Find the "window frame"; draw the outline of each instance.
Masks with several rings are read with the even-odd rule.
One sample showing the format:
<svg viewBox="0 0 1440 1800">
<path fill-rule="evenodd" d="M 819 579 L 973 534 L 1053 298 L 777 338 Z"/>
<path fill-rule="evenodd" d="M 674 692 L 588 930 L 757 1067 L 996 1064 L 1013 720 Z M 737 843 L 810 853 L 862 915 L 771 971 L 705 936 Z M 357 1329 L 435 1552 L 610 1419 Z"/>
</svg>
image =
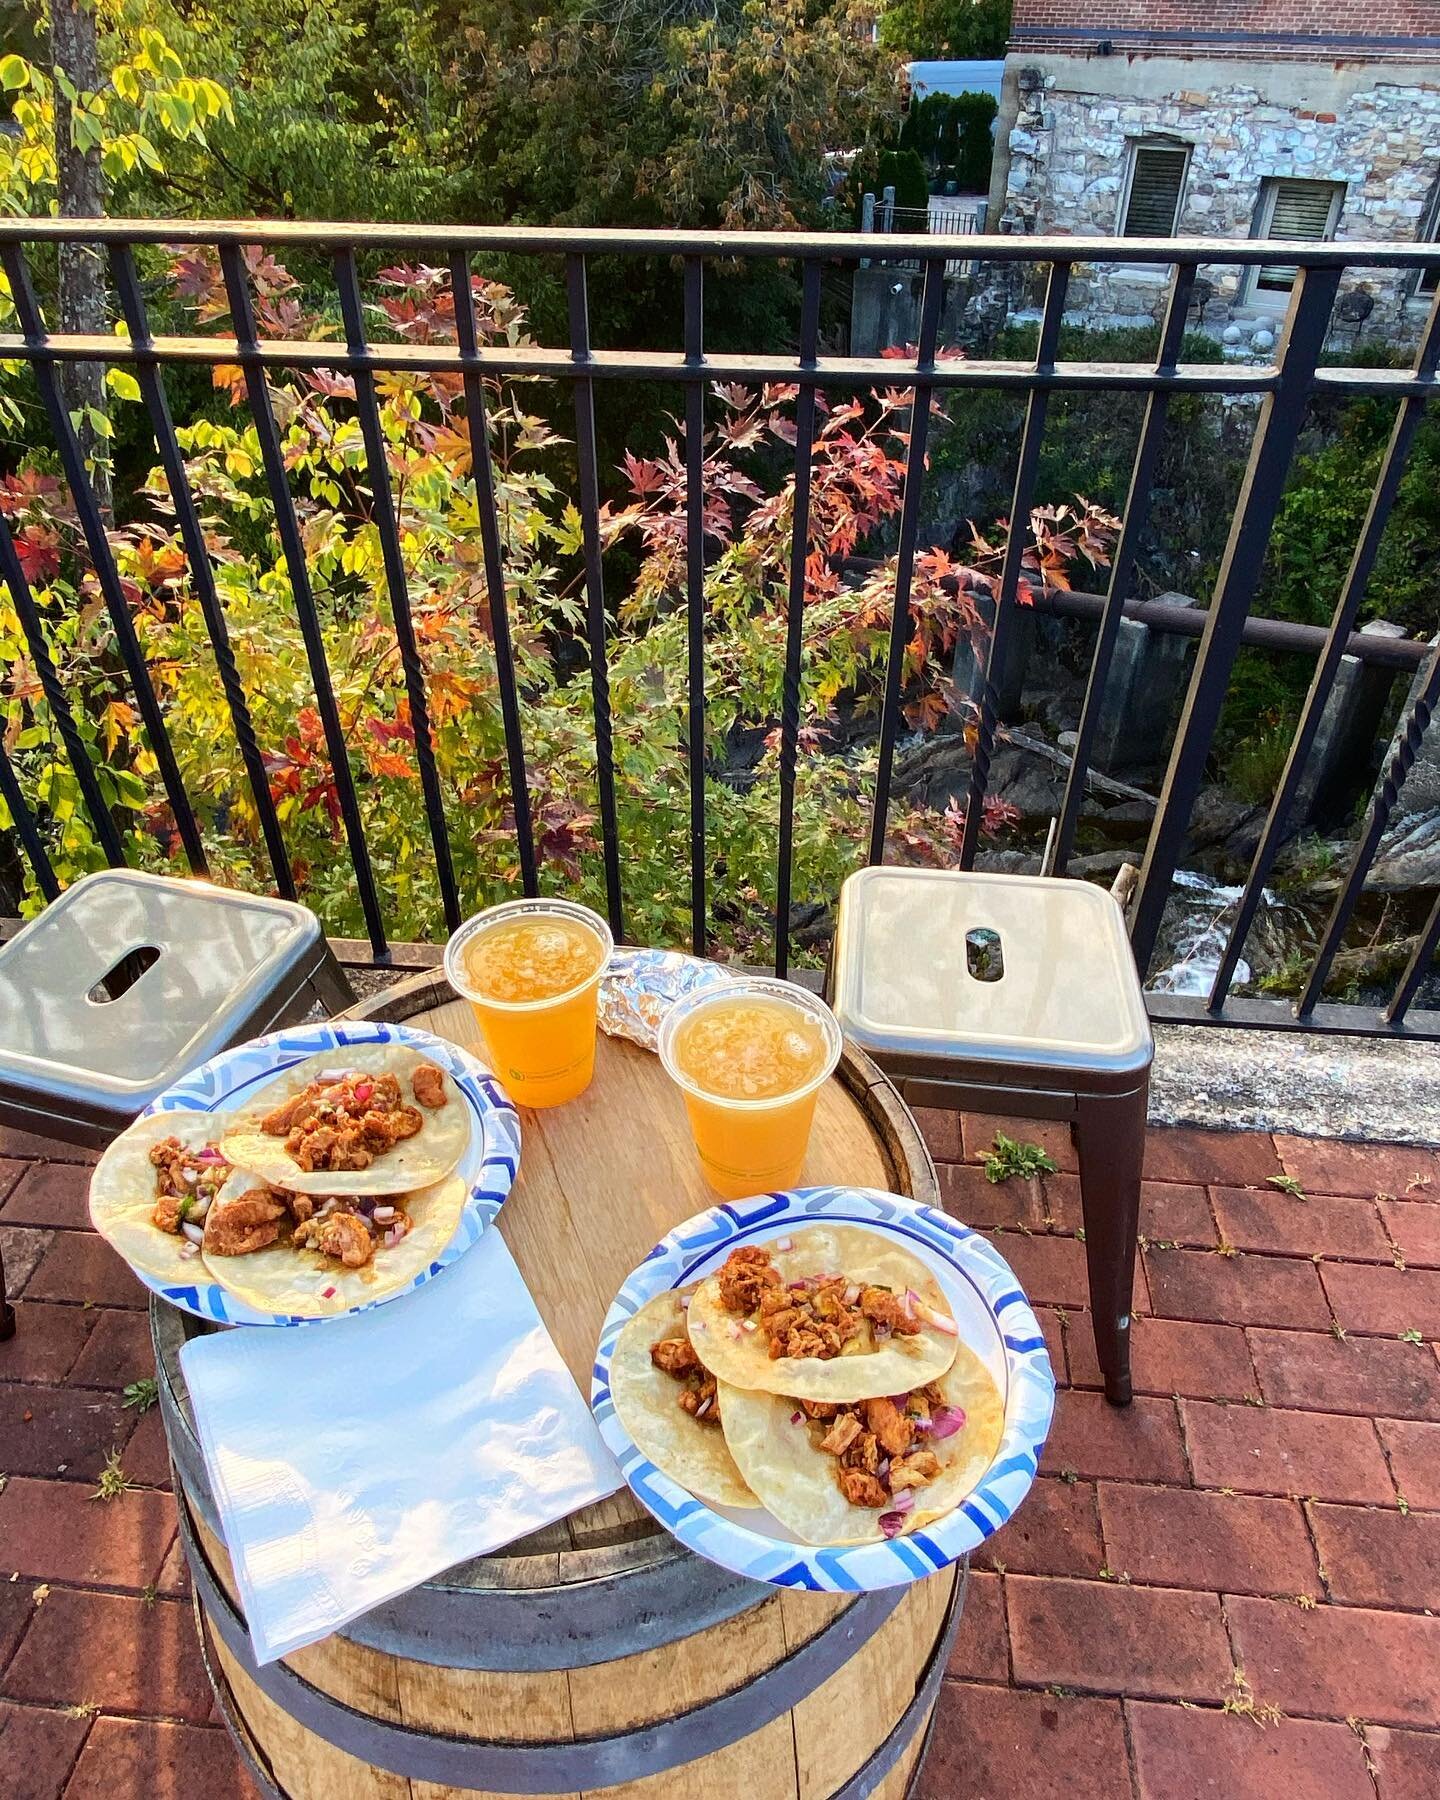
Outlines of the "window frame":
<svg viewBox="0 0 1440 1800">
<path fill-rule="evenodd" d="M 1320 238 L 1287 240 L 1298 244 L 1334 241 L 1348 190 L 1348 184 L 1342 180 L 1326 177 L 1297 176 L 1293 174 L 1273 174 L 1262 177 L 1250 236 L 1254 239 L 1264 239 L 1269 235 L 1281 186 L 1286 183 L 1314 186 L 1328 186 L 1331 190 L 1330 208 L 1324 233 Z M 1265 266 L 1257 265 L 1249 269 L 1243 303 L 1264 306 L 1269 304 L 1280 310 L 1287 309 L 1294 289 L 1294 276 L 1285 287 L 1260 284 L 1261 276 L 1267 272 Z"/>
<path fill-rule="evenodd" d="M 1171 225 L 1168 233 L 1154 234 L 1161 237 L 1177 235 L 1181 216 L 1187 195 L 1188 181 L 1195 146 L 1192 142 L 1154 132 L 1127 139 L 1126 166 L 1116 218 L 1114 235 L 1121 240 L 1154 241 L 1148 234 L 1132 234 L 1126 229 L 1138 162 L 1138 153 L 1142 150 L 1157 150 L 1180 155 L 1183 159 Z"/>
<path fill-rule="evenodd" d="M 1418 243 L 1440 244 L 1440 185 L 1432 195 L 1417 236 Z M 1417 277 L 1410 297 L 1421 300 L 1429 300 L 1440 290 L 1440 265 L 1417 270 Z"/>
</svg>

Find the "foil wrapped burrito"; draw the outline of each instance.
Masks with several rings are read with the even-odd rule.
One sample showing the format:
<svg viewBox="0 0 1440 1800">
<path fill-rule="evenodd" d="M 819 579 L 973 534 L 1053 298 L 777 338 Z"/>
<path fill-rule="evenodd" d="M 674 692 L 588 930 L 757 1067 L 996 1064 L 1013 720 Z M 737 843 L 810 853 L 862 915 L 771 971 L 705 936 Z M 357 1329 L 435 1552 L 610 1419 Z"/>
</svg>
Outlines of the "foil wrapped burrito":
<svg viewBox="0 0 1440 1800">
<path fill-rule="evenodd" d="M 719 965 L 680 953 L 655 949 L 617 949 L 612 955 L 599 987 L 598 1018 L 600 1029 L 610 1035 L 628 1039 L 653 1052 L 656 1048 L 660 1023 L 671 1006 L 695 990 L 733 980 L 731 971 Z"/>
</svg>

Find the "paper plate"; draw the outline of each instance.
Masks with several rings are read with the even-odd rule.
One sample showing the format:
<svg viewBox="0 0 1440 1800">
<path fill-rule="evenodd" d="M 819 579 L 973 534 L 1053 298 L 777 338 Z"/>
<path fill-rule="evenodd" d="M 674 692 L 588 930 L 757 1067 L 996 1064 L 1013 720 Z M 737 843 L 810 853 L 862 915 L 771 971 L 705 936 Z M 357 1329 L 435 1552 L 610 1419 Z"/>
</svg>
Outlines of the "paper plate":
<svg viewBox="0 0 1440 1800">
<path fill-rule="evenodd" d="M 822 1591 L 864 1591 L 897 1586 L 923 1578 L 967 1555 L 1008 1520 L 1029 1490 L 1053 1414 L 1055 1385 L 1042 1332 L 1013 1272 L 987 1239 L 931 1207 L 879 1190 L 814 1186 L 720 1205 L 689 1220 L 662 1240 L 624 1283 L 604 1322 L 593 1372 L 591 1402 L 600 1430 L 638 1500 L 686 1547 L 736 1573 L 777 1586 Z M 702 1503 L 643 1456 L 622 1426 L 610 1393 L 610 1361 L 618 1335 L 632 1315 L 659 1292 L 696 1281 L 719 1266 L 738 1243 L 761 1243 L 817 1221 L 860 1225 L 894 1239 L 932 1268 L 951 1305 L 962 1339 L 983 1362 L 1001 1390 L 1004 1430 L 996 1455 L 975 1488 L 950 1513 L 919 1530 L 886 1541 L 830 1548 L 799 1542 L 765 1509 L 715 1508 Z"/>
<path fill-rule="evenodd" d="M 361 1021 L 335 1021 L 290 1027 L 247 1042 L 206 1062 L 163 1093 L 146 1111 L 227 1111 L 247 1104 L 254 1090 L 288 1068 L 315 1054 L 364 1044 L 398 1043 L 422 1050 L 448 1073 L 474 1118 L 469 1143 L 454 1172 L 466 1182 L 468 1195 L 457 1229 L 444 1250 L 405 1287 L 349 1310 L 365 1312 L 423 1285 L 473 1246 L 497 1215 L 515 1179 L 520 1157 L 520 1126 L 517 1111 L 502 1086 L 479 1060 L 449 1041 L 403 1025 Z M 134 1270 L 141 1283 L 168 1302 L 203 1319 L 231 1324 L 316 1325 L 326 1321 L 258 1310 L 209 1280 L 197 1260 L 197 1280 L 193 1285 L 175 1286 Z"/>
</svg>

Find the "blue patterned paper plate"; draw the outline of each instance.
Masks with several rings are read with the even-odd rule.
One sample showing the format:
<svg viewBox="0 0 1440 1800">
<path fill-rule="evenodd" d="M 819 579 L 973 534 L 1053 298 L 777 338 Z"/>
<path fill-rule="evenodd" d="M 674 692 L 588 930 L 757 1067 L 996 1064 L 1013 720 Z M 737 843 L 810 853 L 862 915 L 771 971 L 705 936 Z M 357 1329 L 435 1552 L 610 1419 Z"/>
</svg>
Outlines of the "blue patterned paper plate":
<svg viewBox="0 0 1440 1800">
<path fill-rule="evenodd" d="M 469 1193 L 457 1230 L 444 1250 L 405 1287 L 350 1310 L 367 1311 L 425 1284 L 474 1245 L 498 1213 L 514 1181 L 520 1158 L 520 1126 L 517 1111 L 500 1083 L 480 1061 L 448 1040 L 406 1026 L 364 1021 L 335 1021 L 294 1026 L 252 1040 L 205 1062 L 158 1097 L 146 1111 L 223 1111 L 246 1105 L 253 1090 L 309 1056 L 350 1046 L 396 1042 L 422 1051 L 447 1071 L 474 1118 L 469 1143 L 454 1173 L 465 1181 Z M 325 1322 L 255 1309 L 206 1278 L 201 1268 L 195 1285 L 173 1286 L 135 1270 L 143 1285 L 170 1303 L 203 1319 L 231 1324 L 305 1325 Z"/>
<path fill-rule="evenodd" d="M 872 1590 L 914 1582 L 968 1554 L 1009 1519 L 1030 1488 L 1054 1407 L 1054 1381 L 1042 1333 L 1015 1275 L 988 1240 L 931 1207 L 874 1189 L 814 1186 L 727 1203 L 696 1216 L 665 1237 L 623 1284 L 604 1322 L 593 1371 L 591 1402 L 600 1430 L 637 1498 L 682 1544 L 733 1572 L 778 1586 L 823 1591 Z M 895 1239 L 929 1266 L 946 1293 L 965 1342 L 995 1378 L 1004 1404 L 1004 1431 L 996 1455 L 978 1484 L 952 1511 L 922 1529 L 885 1541 L 827 1549 L 798 1542 L 764 1509 L 715 1508 L 699 1501 L 641 1454 L 621 1424 L 610 1394 L 610 1360 L 621 1329 L 640 1307 L 661 1292 L 693 1282 L 714 1271 L 738 1242 L 763 1242 L 821 1220 L 862 1226 Z"/>
</svg>

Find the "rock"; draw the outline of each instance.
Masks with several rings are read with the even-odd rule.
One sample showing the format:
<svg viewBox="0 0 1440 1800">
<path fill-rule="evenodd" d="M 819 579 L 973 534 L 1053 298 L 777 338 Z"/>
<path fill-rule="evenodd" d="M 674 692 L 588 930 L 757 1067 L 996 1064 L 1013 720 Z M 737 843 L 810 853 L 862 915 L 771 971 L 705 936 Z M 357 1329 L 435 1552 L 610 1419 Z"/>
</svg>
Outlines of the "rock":
<svg viewBox="0 0 1440 1800">
<path fill-rule="evenodd" d="M 1026 764 L 1003 790 L 997 787 L 993 790 L 1010 804 L 1018 808 L 1023 818 L 1031 820 L 1050 817 L 1058 813 L 1063 799 L 1065 775 L 1057 766 L 1027 758 Z"/>
<path fill-rule="evenodd" d="M 1131 860 L 1130 853 L 1117 849 L 1095 852 L 1069 858 L 1066 867 L 1067 875 L 1080 878 L 1112 878 L 1123 865 Z"/>
<path fill-rule="evenodd" d="M 1105 826 L 1134 827 L 1147 832 L 1154 818 L 1155 806 L 1139 801 L 1126 801 L 1106 808 L 1102 815 L 1102 822 Z"/>
<path fill-rule="evenodd" d="M 1072 730 L 1063 730 L 1058 733 L 1056 740 L 1057 746 L 1062 749 L 1071 752 L 1075 750 L 1079 742 L 1078 733 Z"/>
<path fill-rule="evenodd" d="M 982 849 L 977 857 L 977 867 L 986 872 L 1029 875 L 1040 874 L 1041 858 L 1038 853 L 1014 849 L 1001 849 L 989 851 Z"/>
<path fill-rule="evenodd" d="M 1426 814 L 1405 818 L 1383 838 L 1366 885 L 1385 892 L 1440 888 L 1440 807 Z"/>
<path fill-rule="evenodd" d="M 1202 789 L 1196 799 L 1188 826 L 1187 841 L 1191 848 L 1198 850 L 1222 844 L 1253 822 L 1263 821 L 1263 809 L 1252 805 L 1219 788 L 1210 787 Z"/>
</svg>

